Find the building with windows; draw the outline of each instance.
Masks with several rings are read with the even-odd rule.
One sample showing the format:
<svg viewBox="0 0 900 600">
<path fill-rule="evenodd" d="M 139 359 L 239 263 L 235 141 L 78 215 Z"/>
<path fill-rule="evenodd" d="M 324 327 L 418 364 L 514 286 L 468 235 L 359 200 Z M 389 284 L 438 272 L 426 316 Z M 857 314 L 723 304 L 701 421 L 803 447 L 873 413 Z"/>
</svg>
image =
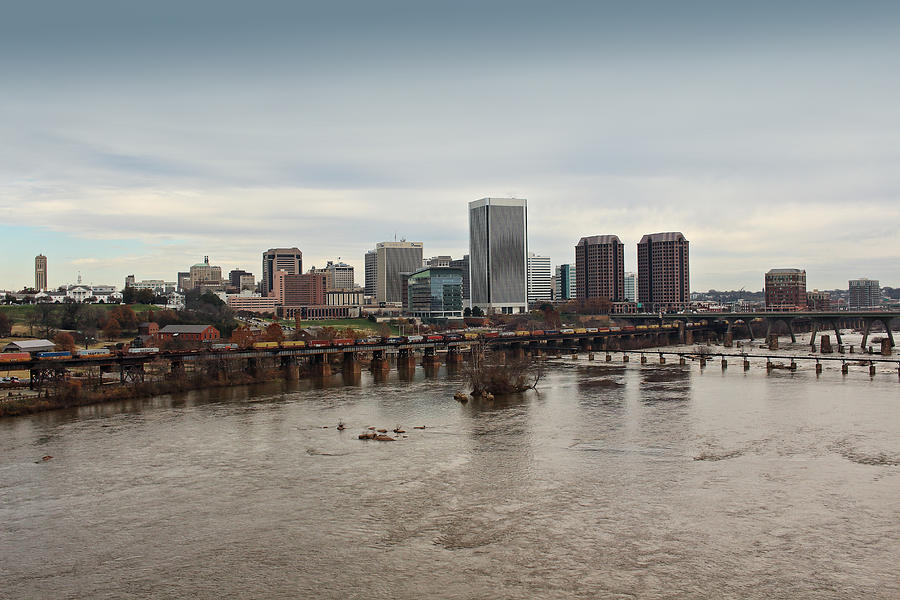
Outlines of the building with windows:
<svg viewBox="0 0 900 600">
<path fill-rule="evenodd" d="M 767 311 L 792 311 L 803 310 L 807 309 L 806 272 L 801 269 L 788 268 L 784 269 L 772 269 L 765 274 L 765 305 Z"/>
<path fill-rule="evenodd" d="M 400 241 L 398 242 L 381 242 L 376 245 L 376 275 L 375 298 L 377 302 L 396 303 L 404 303 L 402 290 L 404 283 L 401 273 L 409 273 L 419 270 L 423 265 L 423 242 L 416 242 Z"/>
<path fill-rule="evenodd" d="M 417 317 L 430 319 L 459 318 L 463 317 L 462 282 L 462 272 L 458 269 L 447 267 L 424 267 L 410 274 L 407 279 L 407 299 L 405 307 L 407 313 Z"/>
<path fill-rule="evenodd" d="M 365 254 L 364 261 L 365 278 L 364 285 L 365 296 L 374 298 L 376 293 L 377 277 L 377 254 L 375 250 L 370 250 Z"/>
<path fill-rule="evenodd" d="M 189 289 L 220 291 L 224 289 L 221 267 L 210 265 L 208 256 L 204 256 L 204 262 L 196 264 L 190 267 L 189 274 L 190 280 Z"/>
<path fill-rule="evenodd" d="M 229 287 L 239 291 L 242 290 L 242 278 L 249 276 L 250 280 L 256 281 L 255 280 L 252 274 L 241 269 L 234 269 L 229 272 L 229 276 L 228 281 Z"/>
<path fill-rule="evenodd" d="M 356 289 L 332 290 L 325 291 L 325 304 L 328 306 L 363 306 L 365 303 L 364 293 L 361 289 L 357 288 Z"/>
<path fill-rule="evenodd" d="M 527 203 L 526 199 L 504 198 L 484 198 L 469 203 L 470 263 L 470 287 L 472 307 L 478 307 L 486 313 L 523 313 L 527 311 Z"/>
<path fill-rule="evenodd" d="M 638 264 L 638 301 L 640 310 L 646 312 L 671 311 L 683 310 L 690 301 L 689 252 L 689 243 L 681 232 L 664 232 L 644 235 L 637 246 Z"/>
<path fill-rule="evenodd" d="M 626 272 L 624 275 L 624 293 L 626 302 L 637 302 L 637 274 L 633 272 Z"/>
<path fill-rule="evenodd" d="M 325 305 L 325 296 L 327 289 L 327 275 L 315 273 L 291 274 L 281 270 L 274 272 L 273 289 L 270 295 L 275 298 L 278 304 L 286 306 L 321 305 Z"/>
<path fill-rule="evenodd" d="M 280 270 L 290 275 L 298 275 L 302 273 L 302 252 L 296 247 L 290 248 L 271 248 L 264 252 L 262 256 L 262 281 L 261 292 L 265 295 L 273 291 L 274 284 L 274 276 L 275 272 Z"/>
<path fill-rule="evenodd" d="M 329 272 L 331 289 L 342 290 L 348 290 L 355 288 L 355 282 L 354 267 L 343 262 L 336 262 L 328 261 L 325 269 Z"/>
<path fill-rule="evenodd" d="M 583 300 L 605 298 L 612 302 L 620 302 L 624 300 L 624 245 L 616 235 L 595 235 L 581 238 L 575 247 L 576 285 L 576 299 Z"/>
<path fill-rule="evenodd" d="M 35 290 L 39 292 L 47 290 L 47 257 L 41 254 L 40 254 L 35 257 Z"/>
<path fill-rule="evenodd" d="M 463 275 L 463 288 L 462 290 L 464 307 L 471 306 L 470 299 L 470 282 L 469 255 L 464 255 L 462 259 L 454 259 L 450 261 L 449 267 L 459 269 Z"/>
<path fill-rule="evenodd" d="M 815 290 L 807 292 L 807 305 L 809 310 L 816 311 L 831 311 L 832 309 L 830 294 L 831 293 L 824 291 Z"/>
<path fill-rule="evenodd" d="M 275 298 L 270 296 L 262 296 L 257 293 L 244 291 L 239 294 L 229 294 L 226 298 L 226 305 L 235 312 L 242 311 L 246 311 L 260 313 L 275 313 L 279 304 Z"/>
<path fill-rule="evenodd" d="M 529 305 L 538 302 L 548 301 L 552 300 L 553 290 L 551 281 L 552 273 L 551 260 L 549 256 L 544 256 L 529 252 L 527 256 L 526 266 L 527 278 L 527 295 Z"/>
<path fill-rule="evenodd" d="M 190 272 L 177 272 L 176 284 L 178 288 L 175 290 L 182 293 L 190 289 Z M 132 274 L 131 277 L 132 285 L 134 282 L 134 277 Z M 128 282 L 126 277 L 126 287 L 128 286 Z"/>
<path fill-rule="evenodd" d="M 220 333 L 213 325 L 168 325 L 159 330 L 157 334 L 158 339 L 162 341 L 182 340 L 183 341 L 195 342 L 212 341 L 220 339 Z"/>
<path fill-rule="evenodd" d="M 576 269 L 574 264 L 565 264 L 556 266 L 554 279 L 555 281 L 554 299 L 562 302 L 576 298 L 577 291 L 576 284 Z"/>
<path fill-rule="evenodd" d="M 881 304 L 881 290 L 879 280 L 874 280 L 866 278 L 849 280 L 849 298 L 848 305 L 851 310 L 879 307 Z"/>
</svg>

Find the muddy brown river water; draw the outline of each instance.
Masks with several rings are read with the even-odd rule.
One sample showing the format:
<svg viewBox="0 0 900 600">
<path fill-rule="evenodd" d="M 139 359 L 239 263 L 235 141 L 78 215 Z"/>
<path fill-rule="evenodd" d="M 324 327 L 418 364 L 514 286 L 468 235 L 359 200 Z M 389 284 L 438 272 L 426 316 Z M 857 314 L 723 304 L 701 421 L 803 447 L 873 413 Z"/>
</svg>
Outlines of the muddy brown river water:
<svg viewBox="0 0 900 600">
<path fill-rule="evenodd" d="M 307 381 L 205 391 L 0 420 L 0 597 L 5 598 L 781 598 L 900 598 L 900 384 L 896 370 L 869 377 L 861 366 L 844 378 L 831 367 L 819 379 L 808 369 L 797 372 L 709 368 L 591 362 L 580 360 L 555 361 L 538 392 L 463 405 L 451 399 L 462 383 L 443 369 L 429 377 L 420 368 L 410 381 L 393 372 L 381 383 L 366 373 L 346 384 L 339 374 L 320 384 Z M 403 427 L 408 437 L 387 443 L 359 441 L 358 433 L 369 426 Z"/>
</svg>

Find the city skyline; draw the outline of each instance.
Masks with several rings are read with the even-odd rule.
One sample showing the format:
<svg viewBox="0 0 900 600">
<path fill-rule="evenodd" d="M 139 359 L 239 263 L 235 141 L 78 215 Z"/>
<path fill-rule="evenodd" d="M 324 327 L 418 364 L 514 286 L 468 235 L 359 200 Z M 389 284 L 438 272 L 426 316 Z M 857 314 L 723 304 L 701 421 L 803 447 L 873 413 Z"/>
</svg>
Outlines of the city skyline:
<svg viewBox="0 0 900 600">
<path fill-rule="evenodd" d="M 465 203 L 479 197 L 526 197 L 530 200 L 529 250 L 551 257 L 554 265 L 574 263 L 572 248 L 580 237 L 608 230 L 626 243 L 626 270 L 637 270 L 632 248 L 646 231 L 682 231 L 692 242 L 692 289 L 761 289 L 769 268 L 804 267 L 811 286 L 834 290 L 851 278 L 870 277 L 891 286 L 900 283 L 898 137 L 900 43 L 892 31 L 900 9 L 895 3 L 869 2 L 866 10 L 838 2 L 759 3 L 738 7 L 709 2 L 655 3 L 651 11 L 620 4 L 574 2 L 562 7 L 530 2 L 427 6 L 409 2 L 316 4 L 267 2 L 252 7 L 236 3 L 154 3 L 153 7 L 118 7 L 90 1 L 47 10 L 23 2 L 10 7 L 0 29 L 0 66 L 9 85 L 0 103 L 0 131 L 7 142 L 0 151 L 0 231 L 7 260 L 0 264 L 0 287 L 21 287 L 33 281 L 32 261 L 39 252 L 49 257 L 50 286 L 74 281 L 79 270 L 89 282 L 114 284 L 126 274 L 165 279 L 205 254 L 224 268 L 258 272 L 258 253 L 269 246 L 298 246 L 309 266 L 340 258 L 364 273 L 363 255 L 378 240 L 423 239 L 431 254 L 462 256 L 468 244 Z M 498 30 L 511 34 L 497 45 Z"/>
</svg>

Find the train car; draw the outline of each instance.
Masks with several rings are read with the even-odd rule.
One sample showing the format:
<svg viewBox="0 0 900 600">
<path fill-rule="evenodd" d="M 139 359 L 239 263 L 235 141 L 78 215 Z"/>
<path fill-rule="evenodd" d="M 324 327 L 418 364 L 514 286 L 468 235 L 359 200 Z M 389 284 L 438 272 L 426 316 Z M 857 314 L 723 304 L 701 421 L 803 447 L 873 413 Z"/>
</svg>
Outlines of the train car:
<svg viewBox="0 0 900 600">
<path fill-rule="evenodd" d="M 424 341 L 424 337 L 420 335 L 413 335 L 411 336 L 406 336 L 405 340 L 409 343 L 416 343 Z"/>
<path fill-rule="evenodd" d="M 588 330 L 585 328 L 576 328 L 574 331 L 575 334 L 583 334 L 588 333 Z"/>
<path fill-rule="evenodd" d="M 508 338 L 515 337 L 517 333 L 513 332 L 504 331 L 499 334 L 499 337 L 504 338 Z"/>
<path fill-rule="evenodd" d="M 474 340 L 478 339 L 478 334 L 474 333 L 466 333 L 462 335 L 465 340 Z"/>
<path fill-rule="evenodd" d="M 6 363 L 27 361 L 31 360 L 31 355 L 27 352 L 9 352 L 5 353 L 0 353 L 0 363 Z"/>
<path fill-rule="evenodd" d="M 145 348 L 130 348 L 126 351 L 130 354 L 157 354 L 160 352 L 159 348 L 153 347 L 149 347 Z"/>
<path fill-rule="evenodd" d="M 595 327 L 589 327 L 591 328 L 586 328 L 586 333 L 599 333 L 600 331 L 600 329 Z M 603 328 L 606 329 L 608 332 L 608 328 Z"/>
<path fill-rule="evenodd" d="M 618 326 L 611 326 L 607 329 L 611 332 L 617 332 L 622 331 L 622 327 Z"/>
<path fill-rule="evenodd" d="M 210 346 L 210 350 L 217 351 L 227 351 L 236 350 L 240 347 L 235 343 L 215 343 Z"/>
<path fill-rule="evenodd" d="M 114 355 L 110 350 L 103 348 L 105 349 L 95 349 L 75 350 L 75 357 L 95 358 L 99 358 L 110 357 Z"/>
<path fill-rule="evenodd" d="M 357 339 L 357 343 L 367 345 L 376 345 L 382 343 L 382 338 L 378 337 L 369 337 L 358 340 Z"/>
<path fill-rule="evenodd" d="M 355 340 L 351 338 L 341 338 L 335 339 L 331 343 L 335 346 L 345 346 L 354 345 Z"/>
<path fill-rule="evenodd" d="M 311 340 L 307 343 L 309 347 L 327 347 L 331 346 L 331 340 Z"/>
<path fill-rule="evenodd" d="M 660 329 L 660 325 L 656 324 L 650 324 L 652 325 L 648 325 L 648 328 L 652 330 L 656 330 Z"/>
<path fill-rule="evenodd" d="M 621 331 L 635 331 L 635 326 L 628 325 L 621 328 Z"/>
<path fill-rule="evenodd" d="M 542 336 L 546 333 L 542 330 L 535 330 L 531 332 L 533 336 Z"/>
<path fill-rule="evenodd" d="M 72 357 L 71 352 L 67 351 L 61 351 L 57 352 L 38 352 L 34 355 L 36 359 L 41 360 L 54 360 L 67 359 Z"/>
<path fill-rule="evenodd" d="M 447 341 L 458 341 L 463 339 L 463 335 L 458 333 L 454 333 L 452 334 L 448 334 L 443 337 Z"/>
<path fill-rule="evenodd" d="M 634 328 L 637 330 L 641 330 L 641 331 L 649 329 L 647 325 L 639 325 Z"/>
<path fill-rule="evenodd" d="M 544 330 L 542 335 L 546 336 L 559 335 L 560 332 L 557 330 Z"/>
<path fill-rule="evenodd" d="M 251 346 L 255 349 L 275 349 L 279 347 L 279 342 L 273 341 L 266 342 L 256 342 Z"/>
<path fill-rule="evenodd" d="M 297 340 L 290 340 L 282 342 L 281 347 L 284 348 L 305 348 L 307 344 L 305 341 Z"/>
<path fill-rule="evenodd" d="M 426 338 L 427 341 L 442 341 L 444 340 L 444 336 L 434 334 L 436 335 L 428 335 Z"/>
<path fill-rule="evenodd" d="M 530 332 L 525 330 L 520 330 L 515 332 L 516 337 L 524 337 L 530 335 Z"/>
<path fill-rule="evenodd" d="M 560 330 L 560 334 L 567 335 L 571 335 L 575 333 L 576 332 L 572 329 L 566 328 Z"/>
<path fill-rule="evenodd" d="M 405 338 L 398 336 L 391 336 L 387 338 L 386 338 L 385 342 L 389 344 L 399 344 L 404 343 L 405 339 Z"/>
<path fill-rule="evenodd" d="M 488 331 L 483 333 L 482 337 L 486 339 L 489 339 L 498 338 L 500 334 L 500 332 L 496 331 Z"/>
</svg>

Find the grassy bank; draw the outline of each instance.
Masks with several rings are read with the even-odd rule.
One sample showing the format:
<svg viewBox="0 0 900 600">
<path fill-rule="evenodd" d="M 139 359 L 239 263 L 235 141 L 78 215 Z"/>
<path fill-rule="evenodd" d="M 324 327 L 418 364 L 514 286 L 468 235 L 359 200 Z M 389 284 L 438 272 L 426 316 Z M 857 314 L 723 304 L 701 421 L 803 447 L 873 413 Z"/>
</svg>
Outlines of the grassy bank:
<svg viewBox="0 0 900 600">
<path fill-rule="evenodd" d="M 29 316 L 33 314 L 36 309 L 36 305 L 0 305 L 0 312 L 6 314 L 14 324 L 26 325 L 29 320 Z M 157 311 L 164 310 L 155 305 L 139 304 L 126 305 L 132 309 L 139 318 L 150 310 Z M 108 312 L 113 310 L 119 306 L 118 304 L 92 304 L 82 306 L 90 306 L 105 310 Z M 50 304 L 54 316 L 61 316 L 66 305 L 59 304 Z"/>
</svg>

